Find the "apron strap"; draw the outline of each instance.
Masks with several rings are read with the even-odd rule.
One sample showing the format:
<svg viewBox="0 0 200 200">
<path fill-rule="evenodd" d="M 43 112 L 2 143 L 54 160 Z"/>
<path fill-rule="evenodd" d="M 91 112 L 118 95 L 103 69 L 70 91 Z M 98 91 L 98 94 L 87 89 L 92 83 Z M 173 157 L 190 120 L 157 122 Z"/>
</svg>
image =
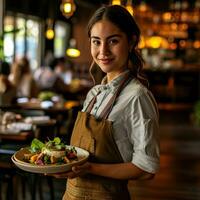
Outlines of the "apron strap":
<svg viewBox="0 0 200 200">
<path fill-rule="evenodd" d="M 96 102 L 97 97 L 100 92 L 99 90 L 97 93 L 91 100 L 87 107 L 85 112 L 90 113 L 91 113 L 92 110 L 94 105 Z"/>
<path fill-rule="evenodd" d="M 130 81 L 131 79 L 132 81 L 132 75 L 131 77 L 130 73 L 128 73 L 121 82 L 117 90 L 113 96 L 111 98 L 101 113 L 99 117 L 101 119 L 107 119 L 107 118 L 111 111 L 114 105 L 116 99 L 119 95 L 120 93 L 123 89 Z"/>
</svg>

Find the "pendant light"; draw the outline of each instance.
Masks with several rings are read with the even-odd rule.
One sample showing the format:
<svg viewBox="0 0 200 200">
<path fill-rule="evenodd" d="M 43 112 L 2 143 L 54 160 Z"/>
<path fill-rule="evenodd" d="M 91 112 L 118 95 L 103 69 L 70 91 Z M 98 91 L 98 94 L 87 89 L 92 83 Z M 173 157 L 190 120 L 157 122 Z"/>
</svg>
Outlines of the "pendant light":
<svg viewBox="0 0 200 200">
<path fill-rule="evenodd" d="M 71 38 L 69 42 L 69 47 L 66 51 L 67 56 L 74 58 L 76 58 L 80 56 L 80 50 L 77 49 L 76 44 L 76 40 L 73 38 Z"/>
<path fill-rule="evenodd" d="M 55 32 L 54 34 L 53 24 L 53 20 L 51 19 L 47 19 L 47 24 L 46 37 L 48 40 L 52 40 L 54 38 Z"/>
<path fill-rule="evenodd" d="M 60 9 L 64 17 L 69 18 L 73 15 L 76 9 L 76 4 L 75 6 L 74 0 L 62 0 L 60 7 Z"/>
</svg>

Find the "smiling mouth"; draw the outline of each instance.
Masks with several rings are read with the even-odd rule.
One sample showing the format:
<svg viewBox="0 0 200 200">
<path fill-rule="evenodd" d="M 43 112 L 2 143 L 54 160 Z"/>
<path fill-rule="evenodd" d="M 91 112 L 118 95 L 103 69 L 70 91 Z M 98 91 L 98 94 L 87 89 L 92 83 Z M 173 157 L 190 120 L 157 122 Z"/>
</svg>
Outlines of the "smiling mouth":
<svg viewBox="0 0 200 200">
<path fill-rule="evenodd" d="M 108 64 L 114 60 L 112 59 L 99 59 L 99 61 L 103 64 Z"/>
</svg>

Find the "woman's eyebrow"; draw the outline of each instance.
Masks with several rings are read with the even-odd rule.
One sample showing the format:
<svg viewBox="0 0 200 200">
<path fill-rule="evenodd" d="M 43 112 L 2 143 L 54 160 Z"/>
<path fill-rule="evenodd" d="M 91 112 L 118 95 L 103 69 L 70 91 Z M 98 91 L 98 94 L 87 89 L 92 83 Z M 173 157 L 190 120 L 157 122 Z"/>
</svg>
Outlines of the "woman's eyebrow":
<svg viewBox="0 0 200 200">
<path fill-rule="evenodd" d="M 105 39 L 109 39 L 115 37 L 121 37 L 121 35 L 119 34 L 114 34 L 109 36 Z M 91 39 L 102 39 L 100 37 L 96 36 L 91 36 Z"/>
<path fill-rule="evenodd" d="M 107 39 L 109 39 L 115 37 L 123 37 L 119 34 L 114 34 L 112 35 L 107 37 Z"/>
<path fill-rule="evenodd" d="M 100 37 L 95 36 L 91 36 L 91 39 L 100 39 Z"/>
</svg>

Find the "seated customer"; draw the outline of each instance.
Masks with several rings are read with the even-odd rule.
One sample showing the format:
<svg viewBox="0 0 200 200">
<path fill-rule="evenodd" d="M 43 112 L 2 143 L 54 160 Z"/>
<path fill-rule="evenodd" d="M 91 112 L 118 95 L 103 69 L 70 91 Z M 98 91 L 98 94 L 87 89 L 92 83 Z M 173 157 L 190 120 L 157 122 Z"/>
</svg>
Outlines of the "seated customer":
<svg viewBox="0 0 200 200">
<path fill-rule="evenodd" d="M 40 90 L 51 91 L 61 95 L 67 99 L 73 99 L 74 97 L 74 96 L 71 92 L 71 88 L 69 84 L 66 83 L 60 74 L 60 72 L 63 67 L 63 65 L 64 59 L 56 58 L 49 64 L 49 67 L 42 67 L 37 70 L 34 75 L 35 80 L 37 81 L 38 85 L 40 88 Z"/>
<path fill-rule="evenodd" d="M 8 79 L 8 76 L 10 72 L 10 67 L 8 63 L 4 62 L 2 63 L 0 63 L 1 64 L 0 71 L 0 105 L 9 105 L 13 103 L 14 103 L 16 96 L 16 89 Z"/>
<path fill-rule="evenodd" d="M 13 63 L 11 70 L 11 75 L 10 73 L 9 79 L 12 83 L 17 89 L 17 97 L 29 97 L 27 98 L 37 97 L 38 93 L 38 88 L 34 79 L 31 73 L 30 65 L 29 64 L 29 60 L 25 57 L 22 58 Z"/>
<path fill-rule="evenodd" d="M 72 80 L 73 77 L 72 64 L 70 61 L 65 59 L 65 57 L 60 57 L 53 60 L 52 65 L 56 74 L 66 83 L 64 84 L 70 84 Z"/>
</svg>

